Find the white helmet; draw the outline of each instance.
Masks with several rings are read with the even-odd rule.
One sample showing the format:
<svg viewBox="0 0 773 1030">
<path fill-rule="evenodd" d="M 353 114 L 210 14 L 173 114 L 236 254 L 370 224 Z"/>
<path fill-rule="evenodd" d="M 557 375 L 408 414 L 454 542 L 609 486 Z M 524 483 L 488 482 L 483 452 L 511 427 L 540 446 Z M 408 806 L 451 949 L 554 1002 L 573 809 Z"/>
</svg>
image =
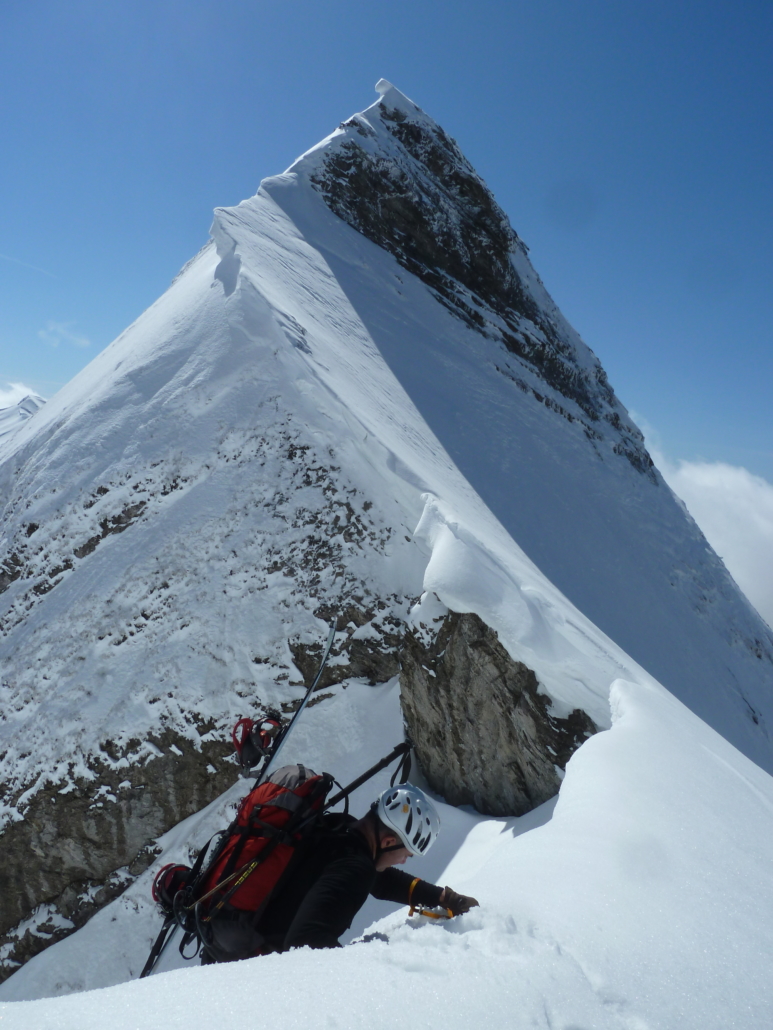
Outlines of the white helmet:
<svg viewBox="0 0 773 1030">
<path fill-rule="evenodd" d="M 372 807 L 383 824 L 393 831 L 412 855 L 424 855 L 438 836 L 440 826 L 439 816 L 433 804 L 420 789 L 408 783 L 391 787 L 381 793 Z"/>
</svg>

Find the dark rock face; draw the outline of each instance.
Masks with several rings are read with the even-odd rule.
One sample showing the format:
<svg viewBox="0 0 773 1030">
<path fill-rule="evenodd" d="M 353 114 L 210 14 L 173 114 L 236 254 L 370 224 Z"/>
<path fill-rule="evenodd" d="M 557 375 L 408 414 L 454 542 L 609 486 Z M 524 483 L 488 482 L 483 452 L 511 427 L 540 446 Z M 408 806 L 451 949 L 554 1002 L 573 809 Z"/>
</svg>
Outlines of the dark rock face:
<svg viewBox="0 0 773 1030">
<path fill-rule="evenodd" d="M 539 691 L 535 672 L 511 658 L 494 633 L 477 615 L 449 612 L 431 642 L 412 631 L 407 632 L 401 654 L 401 698 L 408 729 L 424 772 L 432 788 L 454 805 L 473 804 L 480 812 L 493 815 L 522 815 L 557 794 L 561 782 L 555 767 L 563 769 L 573 752 L 598 729 L 586 713 L 576 708 L 565 720 L 550 715 L 551 699 Z"/>
<path fill-rule="evenodd" d="M 402 111 L 383 109 L 382 117 L 388 129 L 414 161 L 414 168 L 374 158 L 353 140 L 346 142 L 327 162 L 328 175 L 318 181 L 334 211 L 400 260 L 402 265 L 437 289 L 462 314 L 479 326 L 485 325 L 483 316 L 461 306 L 454 279 L 499 312 L 514 308 L 537 320 L 540 310 L 524 292 L 510 261 L 511 250 L 522 245 L 482 180 L 467 163 L 456 145 L 439 127 L 432 133 L 424 125 L 408 121 Z"/>
<path fill-rule="evenodd" d="M 108 741 L 103 746 L 106 761 L 93 763 L 96 780 L 76 783 L 61 793 L 61 785 L 46 787 L 36 794 L 25 811 L 24 819 L 10 824 L 2 834 L 2 888 L 0 899 L 0 981 L 11 975 L 17 967 L 50 945 L 80 928 L 94 913 L 118 895 L 151 864 L 156 854 L 154 840 L 181 820 L 205 807 L 235 781 L 235 764 L 224 759 L 232 752 L 230 742 L 202 741 L 198 750 L 188 740 L 169 732 L 151 743 L 160 756 L 116 768 L 117 755 Z M 21 933 L 17 928 L 24 919 L 31 922 Z"/>
<path fill-rule="evenodd" d="M 390 137 L 387 147 L 364 117 L 356 115 L 341 127 L 347 132 L 338 144 L 327 147 L 323 167 L 310 178 L 334 213 L 393 256 L 409 271 L 426 283 L 449 310 L 483 335 L 497 341 L 539 375 L 544 383 L 580 409 L 573 414 L 553 398 L 543 396 L 518 378 L 518 385 L 570 421 L 580 421 L 590 441 L 600 437 L 593 425 L 603 419 L 619 437 L 614 449 L 642 473 L 651 475 L 652 464 L 639 430 L 628 421 L 596 358 L 589 369 L 578 362 L 574 344 L 558 324 L 557 312 L 540 307 L 514 265 L 513 255 L 527 250 L 489 190 L 450 136 L 416 109 L 415 119 L 398 108 L 391 108 L 385 98 L 376 115 L 371 108 L 366 114 L 375 122 L 379 117 Z M 500 372 L 512 379 L 512 373 L 501 367 Z"/>
</svg>

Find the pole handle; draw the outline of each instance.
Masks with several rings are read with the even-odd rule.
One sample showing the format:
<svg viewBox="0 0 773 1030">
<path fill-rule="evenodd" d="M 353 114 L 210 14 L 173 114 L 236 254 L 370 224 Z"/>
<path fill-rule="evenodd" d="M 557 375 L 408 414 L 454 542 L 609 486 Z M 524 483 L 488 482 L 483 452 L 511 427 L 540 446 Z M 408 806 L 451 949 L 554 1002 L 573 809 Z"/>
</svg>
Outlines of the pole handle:
<svg viewBox="0 0 773 1030">
<path fill-rule="evenodd" d="M 412 746 L 410 742 L 406 741 L 396 746 L 391 753 L 381 760 L 375 765 L 353 781 L 326 803 L 323 810 L 327 810 L 345 798 L 365 782 L 391 763 L 396 758 L 410 750 Z"/>
</svg>

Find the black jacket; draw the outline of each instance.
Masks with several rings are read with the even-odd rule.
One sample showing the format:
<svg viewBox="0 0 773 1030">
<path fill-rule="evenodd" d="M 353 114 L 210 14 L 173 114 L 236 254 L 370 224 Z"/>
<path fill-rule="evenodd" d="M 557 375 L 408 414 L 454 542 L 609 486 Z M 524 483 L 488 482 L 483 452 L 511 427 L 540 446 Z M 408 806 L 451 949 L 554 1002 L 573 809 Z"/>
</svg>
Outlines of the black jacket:
<svg viewBox="0 0 773 1030">
<path fill-rule="evenodd" d="M 339 937 L 347 931 L 369 894 L 386 901 L 433 906 L 438 904 L 442 888 L 420 880 L 411 892 L 414 876 L 394 867 L 377 873 L 368 841 L 354 826 L 356 819 L 336 814 L 324 816 L 318 829 L 293 859 L 284 877 L 263 911 L 257 914 L 226 910 L 210 923 L 210 937 L 202 957 L 204 963 L 234 960 L 300 946 L 326 948 L 339 946 Z"/>
<path fill-rule="evenodd" d="M 259 931 L 273 951 L 306 945 L 318 948 L 337 947 L 339 937 L 348 930 L 355 916 L 370 894 L 377 898 L 402 904 L 408 904 L 410 887 L 415 877 L 405 871 L 392 867 L 382 872 L 376 872 L 369 844 L 361 833 L 353 828 L 356 819 L 329 814 L 322 819 L 322 826 L 289 874 L 286 884 L 268 904 L 258 924 Z M 433 906 L 438 904 L 442 888 L 420 880 L 410 897 L 413 903 Z"/>
</svg>

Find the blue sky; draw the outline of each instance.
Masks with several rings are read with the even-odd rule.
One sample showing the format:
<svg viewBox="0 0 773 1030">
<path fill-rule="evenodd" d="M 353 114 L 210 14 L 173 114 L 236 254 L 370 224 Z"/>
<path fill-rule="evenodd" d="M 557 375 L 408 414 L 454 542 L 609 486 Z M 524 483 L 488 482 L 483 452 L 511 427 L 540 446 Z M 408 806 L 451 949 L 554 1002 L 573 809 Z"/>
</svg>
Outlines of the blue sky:
<svg viewBox="0 0 773 1030">
<path fill-rule="evenodd" d="M 727 462 L 773 481 L 773 256 L 771 168 L 773 5 L 769 2 L 540 0 L 497 2 L 263 2 L 256 0 L 161 0 L 114 3 L 92 0 L 33 0 L 0 6 L 0 184 L 4 200 L 0 236 L 0 383 L 23 382 L 49 397 L 164 291 L 182 264 L 205 242 L 214 206 L 236 204 L 351 114 L 374 101 L 373 84 L 384 75 L 449 130 L 496 193 L 552 295 L 602 361 L 622 402 L 652 427 L 670 460 Z"/>
</svg>

